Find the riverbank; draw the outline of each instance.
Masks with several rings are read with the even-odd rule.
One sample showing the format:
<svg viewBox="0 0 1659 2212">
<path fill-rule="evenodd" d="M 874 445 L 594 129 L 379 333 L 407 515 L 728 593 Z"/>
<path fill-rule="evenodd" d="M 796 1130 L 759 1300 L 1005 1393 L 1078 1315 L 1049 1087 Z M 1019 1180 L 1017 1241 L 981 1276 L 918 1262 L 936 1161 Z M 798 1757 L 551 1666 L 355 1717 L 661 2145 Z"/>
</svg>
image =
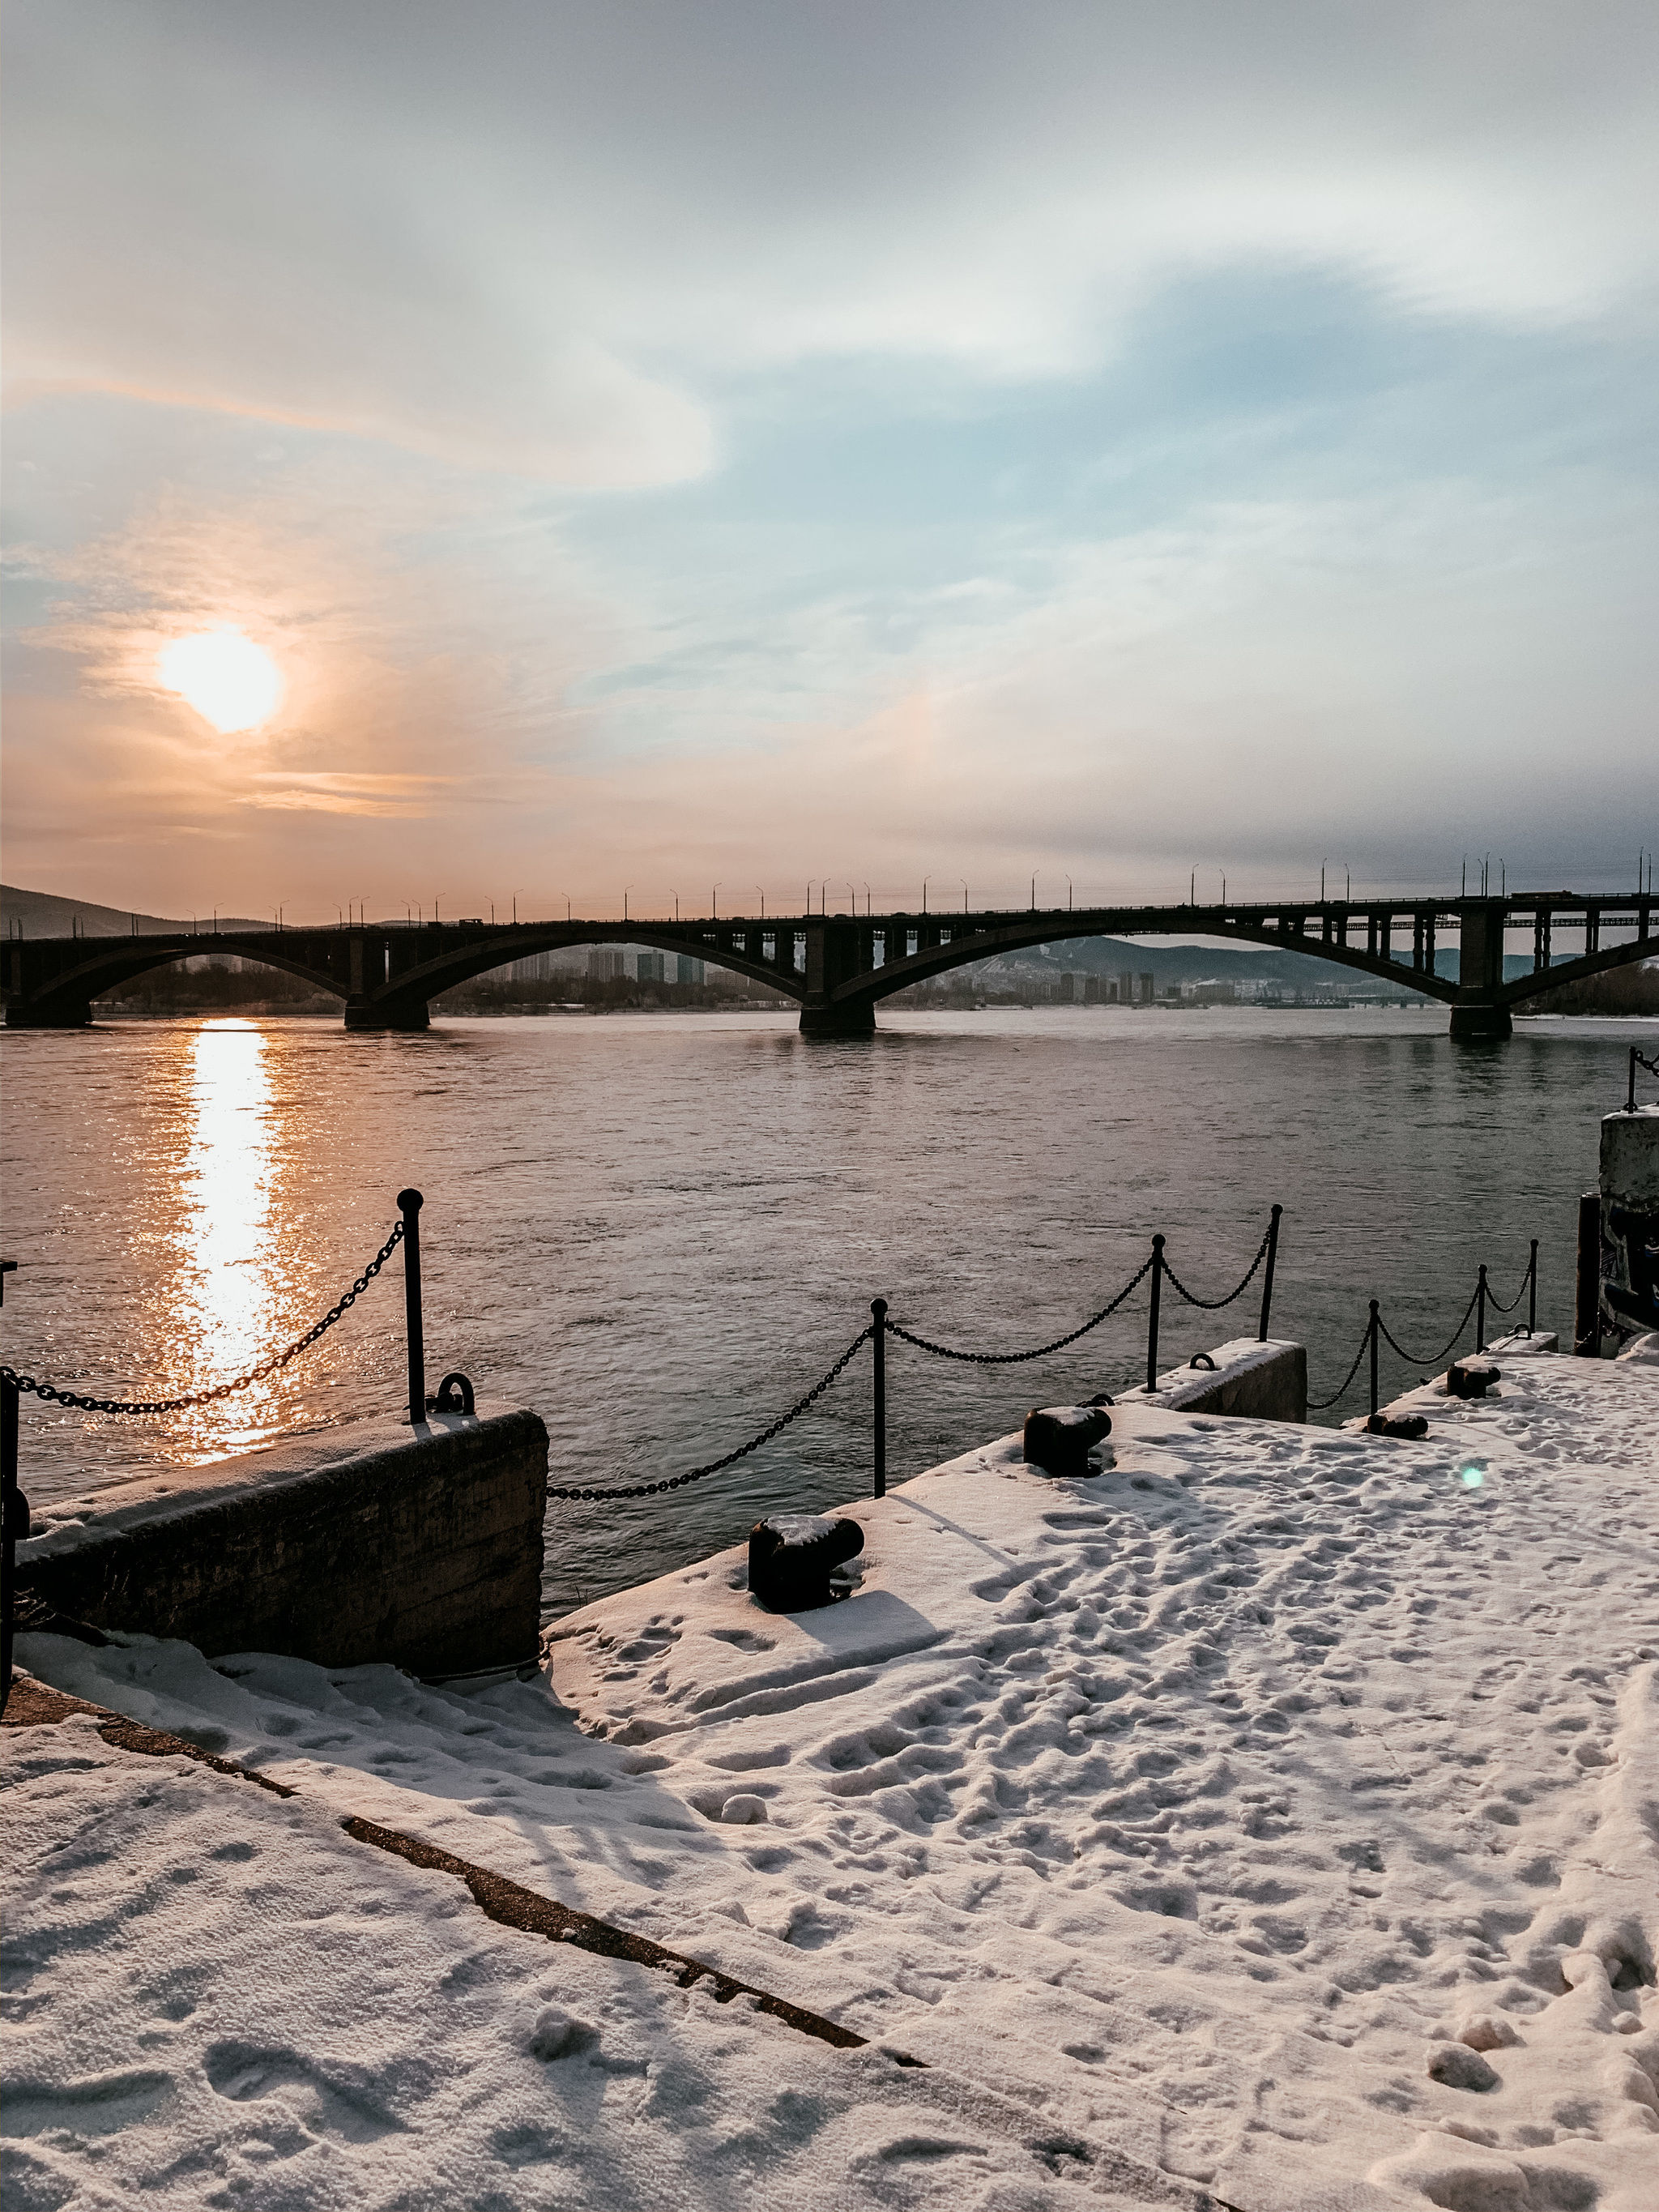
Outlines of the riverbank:
<svg viewBox="0 0 1659 2212">
<path fill-rule="evenodd" d="M 868 1531 L 857 1594 L 828 1613 L 781 1619 L 748 1599 L 738 1548 L 593 1604 L 559 1623 L 542 1679 L 431 1688 L 383 1668 L 332 1670 L 251 1654 L 210 1668 L 186 1645 L 30 1639 L 21 1656 L 43 1677 L 297 1789 L 299 1813 L 234 1780 L 107 1759 L 71 1722 L 6 1746 L 27 1876 L 13 1934 L 30 1961 L 29 2078 L 76 2084 L 82 2106 L 149 2100 L 104 2148 L 103 2182 L 179 2200 L 183 2159 L 232 2185 L 279 2154 L 308 2201 L 386 2204 L 414 2185 L 511 2206 L 589 2202 L 720 2207 L 762 2187 L 791 2206 L 1079 2203 L 1109 2155 L 1138 2188 L 1206 2192 L 1250 2211 L 1510 2202 L 1644 2212 L 1659 2118 L 1653 1573 L 1659 1368 L 1540 1357 L 1516 1362 L 1493 1399 L 1437 1401 L 1420 1443 L 1122 1407 L 1102 1476 L 1048 1482 L 1005 1439 L 848 1508 Z M 756 2017 L 487 1923 L 453 1880 L 347 1850 L 334 1822 L 351 1814 L 396 1829 L 845 2024 L 876 2047 L 843 2059 Z M 58 2183 L 92 2172 L 71 2112 L 47 2106 L 27 2154 Z M 178 1968 L 154 1966 L 125 1897 L 153 1899 Z M 924 2061 L 932 2106 L 916 2106 L 884 2049 Z"/>
</svg>

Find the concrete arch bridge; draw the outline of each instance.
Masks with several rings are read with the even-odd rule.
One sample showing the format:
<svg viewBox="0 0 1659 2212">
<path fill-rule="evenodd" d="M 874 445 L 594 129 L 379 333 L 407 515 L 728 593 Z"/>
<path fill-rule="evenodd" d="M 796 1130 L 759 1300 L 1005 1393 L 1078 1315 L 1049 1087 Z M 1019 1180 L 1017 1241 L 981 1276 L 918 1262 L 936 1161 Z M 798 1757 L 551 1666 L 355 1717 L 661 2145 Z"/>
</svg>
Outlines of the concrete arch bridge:
<svg viewBox="0 0 1659 2212">
<path fill-rule="evenodd" d="M 213 951 L 270 966 L 340 998 L 347 1030 L 415 1031 L 428 1026 L 430 1001 L 454 986 L 538 952 L 623 941 L 694 957 L 773 988 L 799 1001 L 801 1030 L 812 1036 L 871 1033 L 878 1001 L 908 985 L 994 955 L 1088 937 L 1193 936 L 1303 953 L 1416 990 L 1448 1004 L 1452 1036 L 1502 1037 L 1510 1034 L 1511 1010 L 1543 990 L 1659 954 L 1653 895 L 1583 897 L 1565 891 L 1485 897 L 1103 907 L 946 914 L 829 915 L 679 921 L 602 920 L 492 925 L 479 921 L 209 933 L 184 930 L 125 937 L 11 938 L 1 947 L 8 1027 L 77 1027 L 89 1022 L 93 1001 L 121 983 L 191 956 Z M 1519 931 L 1530 936 L 1532 968 L 1505 981 L 1505 938 Z M 1456 980 L 1437 973 L 1437 951 L 1449 943 L 1457 946 Z M 1564 960 L 1553 951 L 1557 933 L 1581 942 Z"/>
</svg>

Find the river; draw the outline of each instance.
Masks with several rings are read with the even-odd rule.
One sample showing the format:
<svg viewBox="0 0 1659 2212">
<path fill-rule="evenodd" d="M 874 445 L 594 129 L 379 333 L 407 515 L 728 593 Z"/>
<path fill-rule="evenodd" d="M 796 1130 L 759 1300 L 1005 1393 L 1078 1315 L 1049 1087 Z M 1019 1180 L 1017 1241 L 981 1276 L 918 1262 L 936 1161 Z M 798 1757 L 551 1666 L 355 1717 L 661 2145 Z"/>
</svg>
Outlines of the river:
<svg viewBox="0 0 1659 2212">
<path fill-rule="evenodd" d="M 383 1243 L 404 1183 L 422 1187 L 428 1382 L 459 1366 L 485 1395 L 534 1407 L 548 1422 L 555 1484 L 636 1484 L 711 1460 L 765 1425 L 815 1382 L 886 1296 L 896 1318 L 955 1346 L 1000 1352 L 1042 1343 L 1076 1326 L 1132 1276 L 1159 1229 L 1176 1273 L 1204 1297 L 1231 1288 L 1255 1252 L 1273 1200 L 1285 1210 L 1273 1326 L 1308 1343 L 1314 1395 L 1334 1389 L 1358 1342 L 1371 1295 L 1407 1346 L 1432 1352 L 1449 1332 L 1484 1259 L 1506 1301 L 1540 1240 L 1540 1325 L 1571 1330 L 1577 1194 L 1595 1182 L 1598 1118 L 1623 1102 L 1626 1047 L 1652 1024 L 1534 1019 L 1504 1046 L 1453 1046 L 1443 1011 L 1059 1008 L 884 1016 L 874 1039 L 805 1042 L 787 1014 L 445 1020 L 422 1036 L 349 1036 L 331 1021 L 186 1019 L 4 1036 L 7 1359 L 23 1370 L 89 1394 L 159 1398 L 211 1387 L 309 1326 Z M 336 1329 L 276 1379 L 206 1408 L 144 1422 L 24 1403 L 21 1480 L 36 1499 L 58 1498 L 166 1462 L 193 1463 L 313 1426 L 398 1409 L 404 1392 L 400 1257 Z M 867 1350 L 805 1418 L 738 1466 L 666 1497 L 551 1509 L 544 1601 L 550 1613 L 734 1541 L 762 1511 L 842 1501 L 869 1480 L 872 1391 Z M 947 1364 L 895 1343 L 889 1353 L 889 1471 L 895 1480 L 1017 1424 L 1025 1409 L 1133 1382 L 1145 1358 L 1146 1290 L 1071 1350 L 1017 1370 Z M 1256 1287 L 1222 1316 L 1184 1309 L 1165 1286 L 1163 1346 L 1170 1359 L 1255 1327 Z M 1420 1374 L 1385 1354 L 1385 1394 Z M 1363 1409 L 1364 1375 L 1324 1420 Z"/>
</svg>

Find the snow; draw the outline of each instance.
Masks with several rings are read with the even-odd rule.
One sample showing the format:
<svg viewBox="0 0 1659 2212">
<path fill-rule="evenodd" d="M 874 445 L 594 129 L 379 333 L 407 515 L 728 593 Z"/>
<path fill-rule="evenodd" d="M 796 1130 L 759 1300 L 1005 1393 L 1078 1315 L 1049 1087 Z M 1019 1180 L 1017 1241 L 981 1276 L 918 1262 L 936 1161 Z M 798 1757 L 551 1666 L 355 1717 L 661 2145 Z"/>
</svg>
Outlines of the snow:
<svg viewBox="0 0 1659 2212">
<path fill-rule="evenodd" d="M 1058 1482 L 1024 1466 L 1016 1434 L 846 1509 L 866 1530 L 850 1599 L 798 1617 L 765 1613 L 748 1596 L 744 1545 L 560 1622 L 544 1679 L 428 1687 L 387 1668 L 333 1670 L 254 1654 L 209 1664 L 188 1646 L 130 1637 L 105 1650 L 33 1636 L 19 1658 L 45 1679 L 292 1784 L 295 1799 L 110 1750 L 85 1720 L 7 1738 L 16 1943 L 30 1962 L 7 2072 L 24 2086 L 33 2202 L 89 2206 L 143 2189 L 156 2202 L 727 2206 L 761 2189 L 780 2205 L 1152 2203 L 1164 2183 L 1261 2212 L 1344 2206 L 1652 2212 L 1659 2202 L 1659 1378 L 1650 1364 L 1498 1356 L 1504 1379 L 1482 1401 L 1412 1393 L 1430 1433 L 1413 1442 L 1120 1404 L 1104 1472 Z M 400 1829 L 856 2028 L 876 2049 L 839 2053 L 631 1966 L 560 1950 L 485 1923 L 458 1881 L 392 1862 L 340 1835 L 347 1813 Z"/>
</svg>

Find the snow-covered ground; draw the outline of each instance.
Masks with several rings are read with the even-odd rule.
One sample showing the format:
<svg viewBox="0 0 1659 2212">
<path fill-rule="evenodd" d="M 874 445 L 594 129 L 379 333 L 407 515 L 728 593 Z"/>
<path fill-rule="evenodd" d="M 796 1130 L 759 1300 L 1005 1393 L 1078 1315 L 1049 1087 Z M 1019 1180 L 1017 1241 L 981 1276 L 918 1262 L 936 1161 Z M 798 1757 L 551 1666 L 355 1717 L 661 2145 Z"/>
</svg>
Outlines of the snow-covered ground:
<svg viewBox="0 0 1659 2212">
<path fill-rule="evenodd" d="M 25 1639 L 19 1657 L 42 1678 L 295 1784 L 298 1797 L 111 1750 L 86 1720 L 6 1735 L 15 2011 L 6 2033 L 15 2203 L 547 2206 L 985 2206 L 1224 2200 L 1254 2211 L 1437 2204 L 1455 2212 L 1655 2212 L 1659 2206 L 1659 1367 L 1539 1357 L 1507 1362 L 1499 1395 L 1472 1404 L 1418 1393 L 1432 1426 L 1420 1443 L 1123 1407 L 1104 1473 L 1056 1483 L 1024 1467 L 1012 1437 L 851 1507 L 868 1532 L 860 1588 L 845 1604 L 790 1619 L 763 1613 L 747 1594 L 741 1547 L 562 1621 L 544 1680 L 431 1689 L 383 1668 L 337 1672 L 258 1655 L 208 1663 L 183 1644 Z M 402 1866 L 341 1835 L 346 1812 L 401 1829 L 854 2027 L 878 2048 L 843 2054 L 650 1974 L 491 1926 L 453 1878 Z"/>
</svg>

